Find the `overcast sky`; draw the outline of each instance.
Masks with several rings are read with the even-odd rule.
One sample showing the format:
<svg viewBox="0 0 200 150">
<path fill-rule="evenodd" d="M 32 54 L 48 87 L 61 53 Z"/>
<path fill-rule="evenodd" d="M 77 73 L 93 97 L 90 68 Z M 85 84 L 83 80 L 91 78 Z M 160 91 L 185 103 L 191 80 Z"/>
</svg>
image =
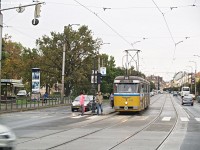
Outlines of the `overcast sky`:
<svg viewBox="0 0 200 150">
<path fill-rule="evenodd" d="M 190 72 L 195 70 L 195 61 L 199 72 L 200 68 L 200 57 L 194 56 L 192 55 L 200 55 L 200 0 L 86 0 L 82 1 L 78 0 L 45 0 L 46 5 L 42 5 L 40 21 L 37 26 L 33 26 L 31 22 L 33 18 L 34 11 L 34 7 L 27 7 L 23 13 L 19 13 L 15 10 L 11 10 L 3 11 L 4 22 L 3 35 L 7 34 L 11 35 L 13 41 L 22 43 L 23 46 L 31 48 L 36 48 L 35 41 L 43 35 L 50 35 L 50 31 L 63 32 L 65 25 L 74 24 L 87 25 L 92 32 L 95 38 L 101 38 L 104 43 L 111 43 L 102 45 L 99 53 L 105 53 L 114 56 L 117 66 L 122 66 L 122 62 L 123 57 L 125 54 L 124 50 L 131 49 L 138 49 L 142 51 L 139 54 L 140 65 L 139 70 L 147 75 L 158 75 L 163 77 L 165 81 L 171 80 L 174 74 L 180 71 L 186 71 Z M 6 8 L 18 6 L 20 4 L 31 4 L 32 0 L 2 0 L 2 8 Z M 133 57 L 136 52 L 130 52 Z M 77 26 L 73 26 L 73 29 L 77 29 Z M 131 65 L 135 65 L 134 61 Z"/>
</svg>

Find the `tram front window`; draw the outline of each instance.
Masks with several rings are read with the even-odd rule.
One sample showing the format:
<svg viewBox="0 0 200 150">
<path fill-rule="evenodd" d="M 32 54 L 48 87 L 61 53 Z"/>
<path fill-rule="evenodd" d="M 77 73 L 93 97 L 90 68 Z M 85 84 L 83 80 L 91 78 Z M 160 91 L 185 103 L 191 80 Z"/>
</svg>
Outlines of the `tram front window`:
<svg viewBox="0 0 200 150">
<path fill-rule="evenodd" d="M 114 92 L 117 93 L 138 93 L 139 92 L 138 88 L 139 90 L 139 84 L 115 84 Z"/>
</svg>

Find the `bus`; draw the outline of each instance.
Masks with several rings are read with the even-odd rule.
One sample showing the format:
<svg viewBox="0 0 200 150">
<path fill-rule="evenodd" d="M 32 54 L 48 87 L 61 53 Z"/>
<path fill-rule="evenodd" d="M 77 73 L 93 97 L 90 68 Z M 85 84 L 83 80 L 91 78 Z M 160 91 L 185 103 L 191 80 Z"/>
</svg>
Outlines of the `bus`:
<svg viewBox="0 0 200 150">
<path fill-rule="evenodd" d="M 183 98 L 185 94 L 190 94 L 190 87 L 186 86 L 185 86 L 181 88 L 181 97 Z"/>
<path fill-rule="evenodd" d="M 114 107 L 115 111 L 120 112 L 133 112 L 145 110 L 150 104 L 150 83 L 146 80 L 140 77 L 136 76 L 117 76 L 114 80 L 113 90 L 114 94 Z"/>
</svg>

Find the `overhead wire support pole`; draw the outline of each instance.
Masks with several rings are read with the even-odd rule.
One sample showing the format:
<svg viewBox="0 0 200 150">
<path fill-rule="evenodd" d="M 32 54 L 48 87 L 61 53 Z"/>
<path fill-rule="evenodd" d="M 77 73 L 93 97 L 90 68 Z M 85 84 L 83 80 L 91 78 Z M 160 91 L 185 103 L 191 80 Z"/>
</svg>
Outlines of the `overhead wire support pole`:
<svg viewBox="0 0 200 150">
<path fill-rule="evenodd" d="M 1 68 L 2 54 L 2 35 L 3 21 L 3 14 L 1 12 L 1 0 L 0 1 L 0 111 L 1 109 Z"/>
<path fill-rule="evenodd" d="M 134 60 L 134 58 L 136 54 L 137 56 L 137 61 L 136 70 L 139 71 L 139 52 L 141 52 L 141 50 L 137 49 L 126 49 L 128 50 L 124 50 L 127 52 L 127 64 L 128 62 L 128 52 L 130 51 L 136 51 L 136 53 L 134 56 L 134 57 L 133 57 L 129 54 L 132 58 L 131 60 Z"/>
</svg>

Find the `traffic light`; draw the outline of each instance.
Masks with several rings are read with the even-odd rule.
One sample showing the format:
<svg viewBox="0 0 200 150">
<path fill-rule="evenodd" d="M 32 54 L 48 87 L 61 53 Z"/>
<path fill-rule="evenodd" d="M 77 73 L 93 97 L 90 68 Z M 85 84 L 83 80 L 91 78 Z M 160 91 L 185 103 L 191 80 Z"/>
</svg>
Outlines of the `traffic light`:
<svg viewBox="0 0 200 150">
<path fill-rule="evenodd" d="M 97 84 L 101 84 L 102 80 L 102 78 L 101 73 L 97 73 Z"/>
<path fill-rule="evenodd" d="M 35 7 L 34 15 L 34 19 L 32 20 L 32 24 L 35 25 L 36 25 L 40 22 L 38 21 L 40 20 L 36 19 L 40 17 L 41 8 L 41 4 L 36 4 Z"/>
<path fill-rule="evenodd" d="M 191 78 L 193 79 L 191 80 L 192 84 L 195 84 L 195 78 Z"/>
<path fill-rule="evenodd" d="M 40 17 L 41 9 L 41 4 L 37 4 L 36 6 L 35 4 L 35 18 L 39 18 Z"/>
</svg>

